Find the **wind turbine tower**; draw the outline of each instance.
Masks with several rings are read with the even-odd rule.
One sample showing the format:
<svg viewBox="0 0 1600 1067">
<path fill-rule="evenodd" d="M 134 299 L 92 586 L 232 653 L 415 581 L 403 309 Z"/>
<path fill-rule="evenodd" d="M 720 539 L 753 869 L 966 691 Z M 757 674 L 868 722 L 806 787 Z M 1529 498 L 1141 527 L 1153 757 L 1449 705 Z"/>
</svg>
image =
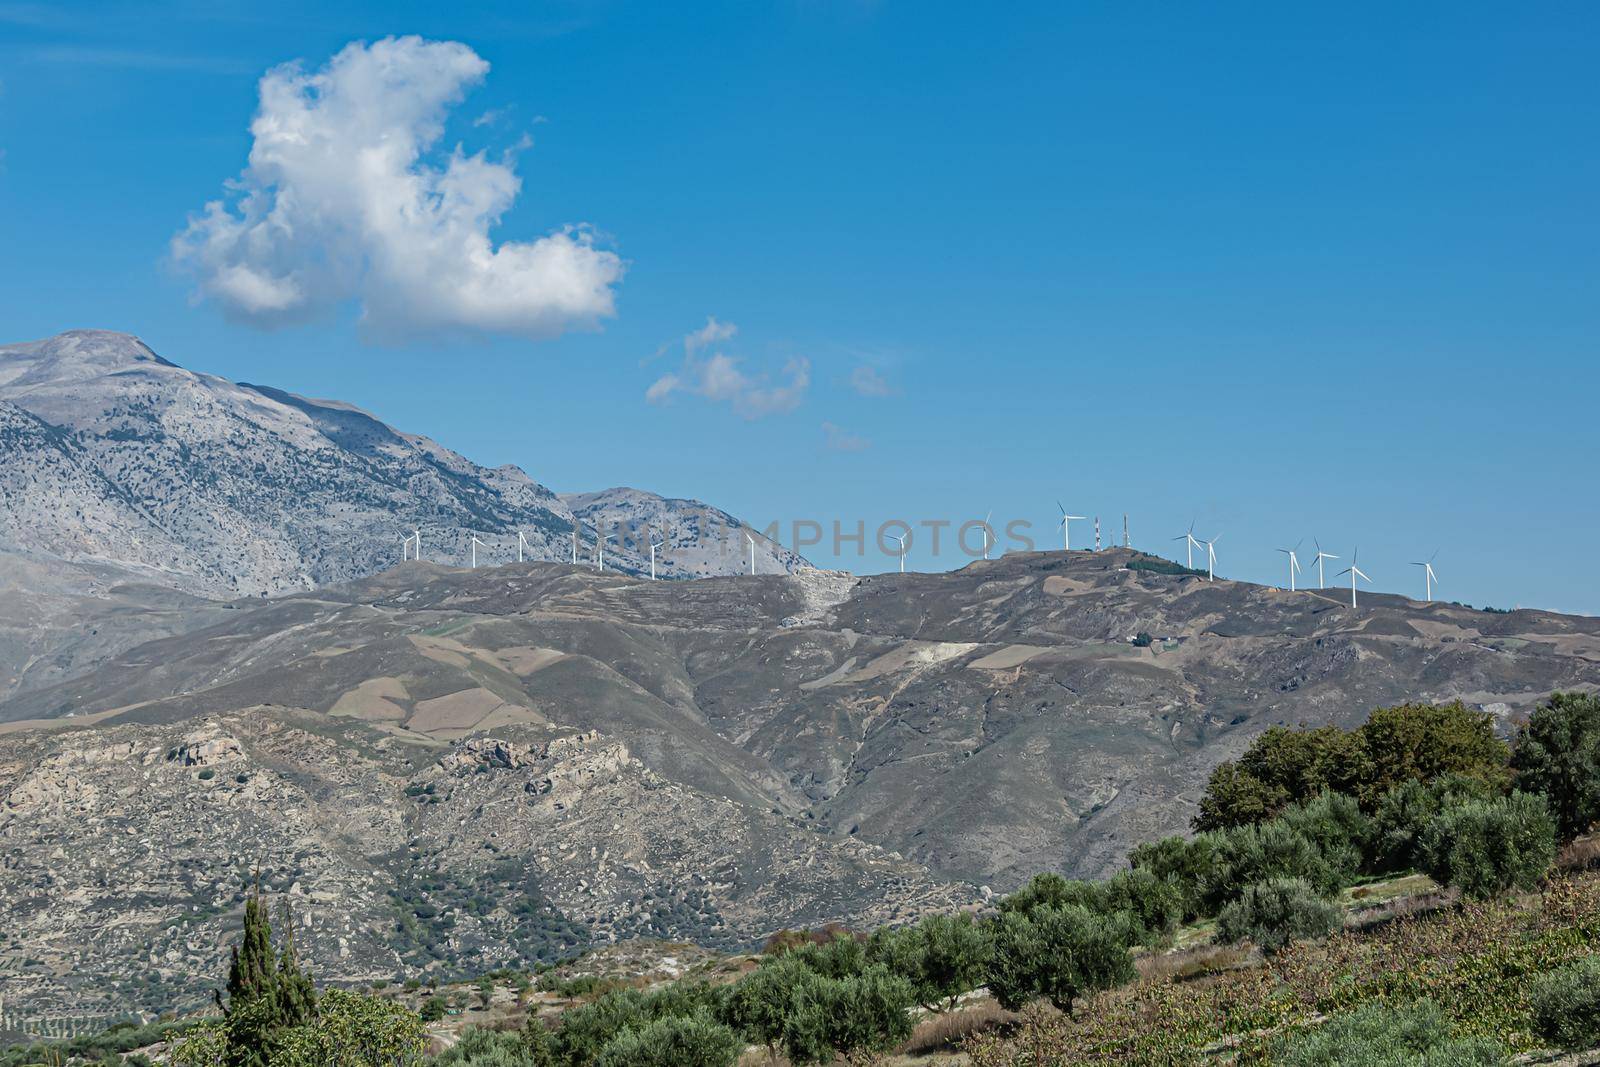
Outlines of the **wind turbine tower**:
<svg viewBox="0 0 1600 1067">
<path fill-rule="evenodd" d="M 524 562 L 524 552 L 526 544 L 525 534 L 519 530 L 518 533 L 518 563 Z"/>
<path fill-rule="evenodd" d="M 1127 513 L 1125 512 L 1123 524 L 1123 543 L 1122 547 L 1126 549 L 1131 548 L 1131 543 L 1129 533 L 1129 521 Z"/>
<path fill-rule="evenodd" d="M 1192 555 L 1194 547 L 1202 543 L 1193 536 L 1193 532 L 1194 522 L 1191 522 L 1189 529 L 1185 533 L 1173 538 L 1174 541 L 1186 541 L 1186 565 L 1189 569 L 1193 569 L 1193 562 Z"/>
<path fill-rule="evenodd" d="M 414 537 L 419 540 L 418 535 L 414 533 L 405 537 L 402 541 L 402 561 L 404 562 L 410 558 L 410 551 Z"/>
<path fill-rule="evenodd" d="M 753 536 L 747 531 L 745 531 L 745 536 L 749 544 L 750 552 L 750 573 L 752 577 L 756 574 L 756 545 Z"/>
<path fill-rule="evenodd" d="M 1100 524 L 1100 520 L 1098 516 L 1094 517 L 1095 538 L 1095 552 L 1101 551 L 1102 545 Z"/>
<path fill-rule="evenodd" d="M 988 560 L 991 544 L 991 532 L 990 521 L 992 517 L 992 508 L 986 515 L 985 519 L 982 526 L 982 533 L 984 541 L 983 554 L 983 559 Z"/>
<path fill-rule="evenodd" d="M 471 561 L 471 566 L 474 570 L 476 566 L 476 553 L 478 545 L 488 546 L 477 537 L 475 533 L 470 537 Z"/>
<path fill-rule="evenodd" d="M 1214 549 L 1215 540 L 1221 539 L 1219 533 L 1203 543 L 1206 545 L 1207 552 L 1208 572 L 1208 581 L 1214 581 L 1214 568 L 1216 560 Z"/>
<path fill-rule="evenodd" d="M 1357 564 L 1359 554 L 1358 549 L 1353 553 L 1352 565 L 1339 573 L 1341 575 L 1348 573 L 1351 577 L 1351 605 L 1353 609 L 1357 607 L 1357 577 L 1371 582 L 1370 577 L 1360 570 Z"/>
<path fill-rule="evenodd" d="M 1431 564 L 1438 551 L 1425 562 L 1415 562 L 1411 565 L 1423 567 L 1425 578 L 1425 600 L 1431 603 L 1431 586 L 1437 579 Z"/>
<path fill-rule="evenodd" d="M 656 571 L 656 550 L 664 544 L 664 541 L 650 541 L 650 571 L 652 580 L 656 580 L 657 576 Z"/>
<path fill-rule="evenodd" d="M 889 535 L 899 542 L 899 570 L 901 574 L 905 573 L 906 535 Z"/>
<path fill-rule="evenodd" d="M 1339 559 L 1336 555 L 1330 554 L 1325 552 L 1320 549 L 1320 544 L 1314 537 L 1314 542 L 1316 549 L 1315 561 L 1318 571 L 1318 588 L 1325 588 L 1325 581 L 1323 567 L 1323 561 L 1326 559 Z"/>
<path fill-rule="evenodd" d="M 1287 556 L 1289 584 L 1288 588 L 1291 592 L 1295 591 L 1295 576 L 1301 569 L 1296 553 L 1299 543 L 1292 549 L 1280 548 L 1276 550 Z"/>
<path fill-rule="evenodd" d="M 1085 516 L 1068 514 L 1058 500 L 1058 508 L 1061 514 L 1061 524 L 1063 531 L 1063 546 L 1065 551 L 1070 551 L 1070 530 L 1069 532 L 1070 521 L 1085 519 Z"/>
</svg>

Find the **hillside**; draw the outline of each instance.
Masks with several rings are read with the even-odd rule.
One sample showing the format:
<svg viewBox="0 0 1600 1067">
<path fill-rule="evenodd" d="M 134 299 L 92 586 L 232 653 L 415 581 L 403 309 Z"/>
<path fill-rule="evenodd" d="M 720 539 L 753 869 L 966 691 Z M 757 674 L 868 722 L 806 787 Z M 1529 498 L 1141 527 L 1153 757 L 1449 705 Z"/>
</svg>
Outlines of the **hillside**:
<svg viewBox="0 0 1600 1067">
<path fill-rule="evenodd" d="M 305 900 L 307 935 L 336 978 L 382 975 L 435 958 L 446 970 L 493 944 L 534 959 L 580 941 L 651 934 L 726 946 L 748 944 L 780 925 L 887 921 L 1014 887 L 1037 870 L 1103 874 L 1135 843 L 1183 828 L 1208 772 L 1272 723 L 1359 723 L 1372 707 L 1413 699 L 1464 700 L 1507 722 L 1554 689 L 1600 687 L 1600 620 L 1529 611 L 1500 614 L 1373 594 L 1354 612 L 1340 598 L 1129 568 L 1150 558 L 1115 551 L 1017 554 L 945 574 L 856 577 L 828 572 L 667 583 L 543 562 L 468 570 L 410 563 L 353 583 L 193 609 L 187 629 L 129 649 L 82 675 L 0 702 L 0 927 L 15 932 L 2 984 L 7 1003 L 87 1002 L 137 954 L 136 980 L 175 996 L 195 974 L 215 973 L 243 872 L 259 863 L 272 885 Z"/>
<path fill-rule="evenodd" d="M 153 585 L 207 597 L 272 596 L 366 576 L 399 562 L 402 538 L 420 530 L 424 560 L 466 566 L 476 535 L 480 564 L 516 560 L 520 533 L 528 560 L 568 561 L 578 531 L 580 561 L 594 562 L 597 535 L 607 533 L 606 565 L 629 573 L 649 573 L 649 537 L 667 541 L 657 555 L 657 574 L 666 579 L 737 573 L 749 567 L 743 522 L 707 504 L 618 489 L 564 499 L 513 466 L 484 468 L 426 437 L 405 433 L 346 403 L 315 399 L 184 370 L 126 334 L 81 329 L 37 342 L 0 346 L 0 558 L 0 589 L 0 696 L 46 683 L 68 672 L 60 657 L 77 636 L 68 628 L 36 626 L 55 595 L 76 597 L 78 622 L 90 627 L 125 612 L 116 585 Z M 805 565 L 803 558 L 762 539 L 756 549 L 758 571 L 779 574 Z"/>
</svg>

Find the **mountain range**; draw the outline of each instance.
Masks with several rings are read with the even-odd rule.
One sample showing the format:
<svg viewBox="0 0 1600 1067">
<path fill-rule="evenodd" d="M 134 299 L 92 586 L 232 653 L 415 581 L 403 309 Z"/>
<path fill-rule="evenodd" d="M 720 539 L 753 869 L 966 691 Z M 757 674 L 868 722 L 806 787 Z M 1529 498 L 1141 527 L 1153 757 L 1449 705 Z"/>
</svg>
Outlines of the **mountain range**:
<svg viewBox="0 0 1600 1067">
<path fill-rule="evenodd" d="M 304 398 L 275 388 L 234 382 L 180 368 L 128 334 L 77 329 L 42 341 L 0 346 L 0 555 L 8 556 L 6 583 L 42 595 L 48 604 L 0 607 L 0 694 L 57 676 L 78 635 L 40 622 L 115 602 L 114 590 L 148 585 L 213 598 L 275 595 L 373 574 L 401 559 L 403 537 L 418 530 L 424 560 L 467 565 L 477 536 L 479 561 L 572 559 L 593 562 L 597 536 L 607 534 L 605 565 L 628 573 L 648 573 L 650 539 L 663 540 L 656 567 L 663 579 L 729 574 L 748 567 L 746 530 L 755 538 L 757 571 L 786 572 L 806 565 L 802 558 L 709 504 L 623 488 L 560 496 L 513 466 L 483 468 L 424 436 L 402 433 L 348 403 Z"/>
<path fill-rule="evenodd" d="M 563 516 L 587 530 L 636 517 L 685 516 L 673 549 L 682 577 L 718 569 L 699 549 L 737 519 L 629 490 L 560 498 L 514 470 L 484 471 L 423 438 L 404 436 L 341 404 L 298 400 L 179 371 L 125 337 L 69 334 L 0 363 L 0 410 L 6 413 L 0 613 L 9 681 L 0 695 L 0 994 L 9 1012 L 82 1015 L 199 1003 L 222 966 L 250 878 L 293 901 L 299 939 L 326 979 L 361 981 L 522 965 L 638 935 L 746 946 L 783 926 L 896 923 L 933 909 L 978 904 L 1044 870 L 1091 877 L 1117 868 L 1133 845 L 1186 828 L 1210 770 L 1272 725 L 1360 723 L 1372 708 L 1410 700 L 1461 700 L 1491 715 L 1503 731 L 1554 689 L 1600 689 L 1600 620 L 1529 610 L 1493 612 L 1390 595 L 1279 589 L 1218 579 L 1134 550 L 1012 553 L 946 573 L 852 576 L 769 555 L 758 571 L 668 582 L 620 572 L 564 562 Z M 493 567 L 435 555 L 503 515 L 544 555 L 510 563 L 503 532 Z M 423 560 L 398 561 L 398 537 L 427 512 Z"/>
</svg>

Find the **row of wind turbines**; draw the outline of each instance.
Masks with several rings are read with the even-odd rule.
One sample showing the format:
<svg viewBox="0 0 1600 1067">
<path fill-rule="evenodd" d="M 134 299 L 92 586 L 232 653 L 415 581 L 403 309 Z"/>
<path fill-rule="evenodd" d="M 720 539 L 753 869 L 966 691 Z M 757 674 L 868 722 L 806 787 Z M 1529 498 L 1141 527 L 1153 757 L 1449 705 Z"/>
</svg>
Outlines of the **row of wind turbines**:
<svg viewBox="0 0 1600 1067">
<path fill-rule="evenodd" d="M 1193 553 L 1196 546 L 1205 545 L 1208 580 L 1214 580 L 1216 557 L 1214 546 L 1220 535 L 1204 540 L 1195 537 L 1193 521 L 1188 530 L 1171 540 L 1186 542 L 1188 568 L 1193 569 Z M 1359 549 L 1353 551 L 1351 565 L 1337 573 L 1335 578 L 1350 575 L 1351 607 L 1357 607 L 1358 580 L 1364 580 L 1370 584 L 1373 579 L 1358 567 Z M 1303 539 L 1292 548 L 1279 548 L 1275 550 L 1285 556 L 1289 591 L 1296 592 L 1296 579 L 1302 569 L 1297 553 L 1303 543 Z M 1427 561 L 1416 561 L 1410 564 L 1422 568 L 1425 581 L 1425 602 L 1432 602 L 1432 586 L 1438 580 L 1432 564 L 1438 555 L 1437 551 Z M 1339 556 L 1322 550 L 1317 539 L 1313 538 L 1315 549 L 1314 564 L 1317 570 L 1318 588 L 1326 588 L 1324 560 L 1339 560 Z"/>
<path fill-rule="evenodd" d="M 402 562 L 414 559 L 421 561 L 421 534 L 419 527 L 402 539 Z M 655 541 L 653 531 L 648 531 L 650 580 L 657 580 L 656 552 L 666 544 L 665 538 Z M 615 537 L 614 533 L 601 533 L 597 530 L 595 559 L 598 572 L 604 572 L 604 546 L 607 541 Z M 477 565 L 477 551 L 479 547 L 491 547 L 474 533 L 470 537 L 471 568 L 475 569 Z M 519 530 L 517 536 L 517 563 L 525 562 L 525 553 L 529 547 L 524 533 Z M 746 530 L 745 537 L 749 543 L 750 555 L 750 574 L 756 574 L 756 543 L 754 537 Z M 571 563 L 577 566 L 580 534 L 578 527 L 574 526 L 572 533 Z"/>
</svg>

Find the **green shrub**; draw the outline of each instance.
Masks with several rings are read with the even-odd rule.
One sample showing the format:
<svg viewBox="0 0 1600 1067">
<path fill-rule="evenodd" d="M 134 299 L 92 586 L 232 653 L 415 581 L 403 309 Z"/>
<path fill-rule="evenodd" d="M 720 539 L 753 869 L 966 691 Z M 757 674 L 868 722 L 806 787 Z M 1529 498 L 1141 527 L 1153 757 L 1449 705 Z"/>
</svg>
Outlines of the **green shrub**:
<svg viewBox="0 0 1600 1067">
<path fill-rule="evenodd" d="M 1353 873 L 1360 866 L 1373 830 L 1372 821 L 1362 811 L 1356 800 L 1348 795 L 1325 790 L 1311 801 L 1287 806 L 1278 819 L 1312 842 L 1324 856 L 1338 867 Z"/>
<path fill-rule="evenodd" d="M 969 913 L 954 915 L 932 915 L 915 926 L 894 930 L 879 930 L 869 945 L 869 958 L 910 982 L 916 1001 L 934 1011 L 942 1001 L 948 1008 L 962 994 L 983 985 L 993 953 L 992 938 L 988 927 L 975 921 Z"/>
<path fill-rule="evenodd" d="M 1103 884 L 1102 914 L 1126 913 L 1132 921 L 1136 943 L 1154 946 L 1168 941 L 1183 917 L 1186 904 L 1186 891 L 1175 876 L 1160 876 L 1146 868 L 1133 868 L 1117 874 Z"/>
<path fill-rule="evenodd" d="M 1348 850 L 1337 850 L 1331 855 L 1325 855 L 1312 840 L 1281 819 L 1239 827 L 1224 834 L 1217 843 L 1216 861 L 1209 878 L 1202 888 L 1203 901 L 1213 913 L 1238 896 L 1248 885 L 1278 878 L 1303 878 L 1321 895 L 1331 897 L 1354 879 L 1359 857 Z"/>
<path fill-rule="evenodd" d="M 1429 1000 L 1402 1007 L 1373 1002 L 1312 1030 L 1279 1041 L 1270 1062 L 1281 1067 L 1500 1067 L 1511 1062 L 1503 1049 L 1489 1038 L 1455 1036 L 1444 1013 Z"/>
<path fill-rule="evenodd" d="M 866 941 L 846 932 L 839 932 L 826 942 L 809 942 L 789 951 L 787 955 L 822 976 L 835 979 L 847 977 L 861 973 L 868 965 Z"/>
<path fill-rule="evenodd" d="M 631 989 L 615 990 L 590 1003 L 566 1012 L 550 1039 L 551 1047 L 561 1062 L 576 1064 L 593 1064 L 610 1043 L 625 1030 L 641 1031 L 650 1023 L 666 1018 L 686 1016 L 702 1012 L 719 1015 L 728 990 L 688 981 L 672 983 L 647 993 Z"/>
<path fill-rule="evenodd" d="M 1196 830 L 1227 829 L 1272 818 L 1291 803 L 1304 803 L 1329 790 L 1353 796 L 1369 812 L 1389 790 L 1413 778 L 1427 783 L 1444 774 L 1456 773 L 1478 778 L 1500 787 L 1507 780 L 1507 747 L 1495 736 L 1492 718 L 1456 702 L 1445 705 L 1409 704 L 1374 710 L 1362 726 L 1348 732 L 1332 725 L 1310 730 L 1274 727 L 1261 734 L 1237 761 L 1221 764 L 1214 770 L 1193 823 Z"/>
<path fill-rule="evenodd" d="M 198 774 L 199 780 L 204 781 L 212 780 L 215 776 L 215 770 L 211 768 L 204 768 Z"/>
<path fill-rule="evenodd" d="M 1508 746 L 1495 735 L 1494 721 L 1488 713 L 1474 712 L 1457 700 L 1446 705 L 1410 704 L 1374 710 L 1358 731 L 1369 768 L 1356 793 L 1368 811 L 1391 788 L 1413 778 L 1429 784 L 1447 773 L 1481 779 L 1499 790 L 1507 783 Z"/>
<path fill-rule="evenodd" d="M 1556 856 L 1556 826 L 1542 797 L 1514 791 L 1510 796 L 1486 801 L 1471 801 L 1442 810 L 1427 823 L 1419 841 L 1420 868 L 1440 883 L 1458 886 L 1469 898 L 1484 899 L 1501 894 L 1512 888 L 1533 889 L 1543 877 Z"/>
<path fill-rule="evenodd" d="M 607 1044 L 597 1060 L 598 1067 L 730 1067 L 737 1059 L 744 1046 L 734 1032 L 702 1011 L 689 1015 L 671 1015 L 651 1021 L 638 1029 L 625 1029 Z"/>
<path fill-rule="evenodd" d="M 447 1004 L 443 997 L 435 995 L 426 999 L 422 1005 L 419 1012 L 421 1019 L 425 1022 L 434 1022 L 443 1018 L 447 1011 Z"/>
<path fill-rule="evenodd" d="M 1219 834 L 1201 833 L 1190 839 L 1175 836 L 1138 846 L 1130 855 L 1131 869 L 1147 871 L 1157 878 L 1170 880 L 1178 891 L 1181 909 L 1181 921 L 1191 921 L 1199 917 L 1203 910 L 1202 887 L 1215 881 Z"/>
<path fill-rule="evenodd" d="M 431 1060 L 430 1067 L 455 1067 L 460 1064 L 475 1067 L 554 1067 L 555 1061 L 550 1052 L 543 1024 L 535 1023 L 525 1032 L 504 1032 L 472 1027 L 462 1032 L 457 1043 Z"/>
<path fill-rule="evenodd" d="M 1590 955 L 1572 964 L 1536 978 L 1529 989 L 1535 1033 L 1542 1039 L 1566 1050 L 1582 1050 L 1600 1046 L 1600 956 Z"/>
<path fill-rule="evenodd" d="M 1016 912 L 1028 915 L 1043 908 L 1058 909 L 1070 906 L 1084 907 L 1096 912 L 1103 911 L 1103 890 L 1099 884 L 1080 880 L 1070 880 L 1056 873 L 1041 873 L 1033 877 L 1024 887 L 1002 899 L 999 904 L 1001 912 Z"/>
<path fill-rule="evenodd" d="M 1326 936 L 1341 924 L 1341 910 L 1339 906 L 1321 897 L 1309 883 L 1299 878 L 1283 878 L 1259 882 L 1246 887 L 1239 899 L 1224 907 L 1218 917 L 1218 940 L 1231 944 L 1248 939 L 1268 952 L 1275 952 L 1291 942 Z"/>
<path fill-rule="evenodd" d="M 1600 696 L 1574 693 L 1557 693 L 1545 704 L 1535 710 L 1520 731 L 1511 760 L 1519 788 L 1545 796 L 1563 841 L 1586 831 L 1600 816 Z"/>
<path fill-rule="evenodd" d="M 876 963 L 853 975 L 832 979 L 804 965 L 791 953 L 763 965 L 736 984 L 728 994 L 719 1013 L 722 1019 L 752 1041 L 764 1044 L 771 1050 L 781 1049 L 794 1064 L 831 1062 L 836 1055 L 865 1050 L 883 1050 L 905 1041 L 913 1025 L 907 1010 L 916 1002 L 912 983 Z"/>
<path fill-rule="evenodd" d="M 1103 916 L 1075 904 L 1058 909 L 1039 908 L 1027 915 L 1019 911 L 1004 912 L 992 923 L 994 946 L 988 988 L 1004 1007 L 1015 1011 L 1037 997 L 1046 997 L 1061 1010 L 1070 1010 L 1073 1000 L 1083 994 L 1121 984 L 1135 975 L 1127 947 L 1130 941 L 1130 923 L 1125 915 Z"/>
</svg>

